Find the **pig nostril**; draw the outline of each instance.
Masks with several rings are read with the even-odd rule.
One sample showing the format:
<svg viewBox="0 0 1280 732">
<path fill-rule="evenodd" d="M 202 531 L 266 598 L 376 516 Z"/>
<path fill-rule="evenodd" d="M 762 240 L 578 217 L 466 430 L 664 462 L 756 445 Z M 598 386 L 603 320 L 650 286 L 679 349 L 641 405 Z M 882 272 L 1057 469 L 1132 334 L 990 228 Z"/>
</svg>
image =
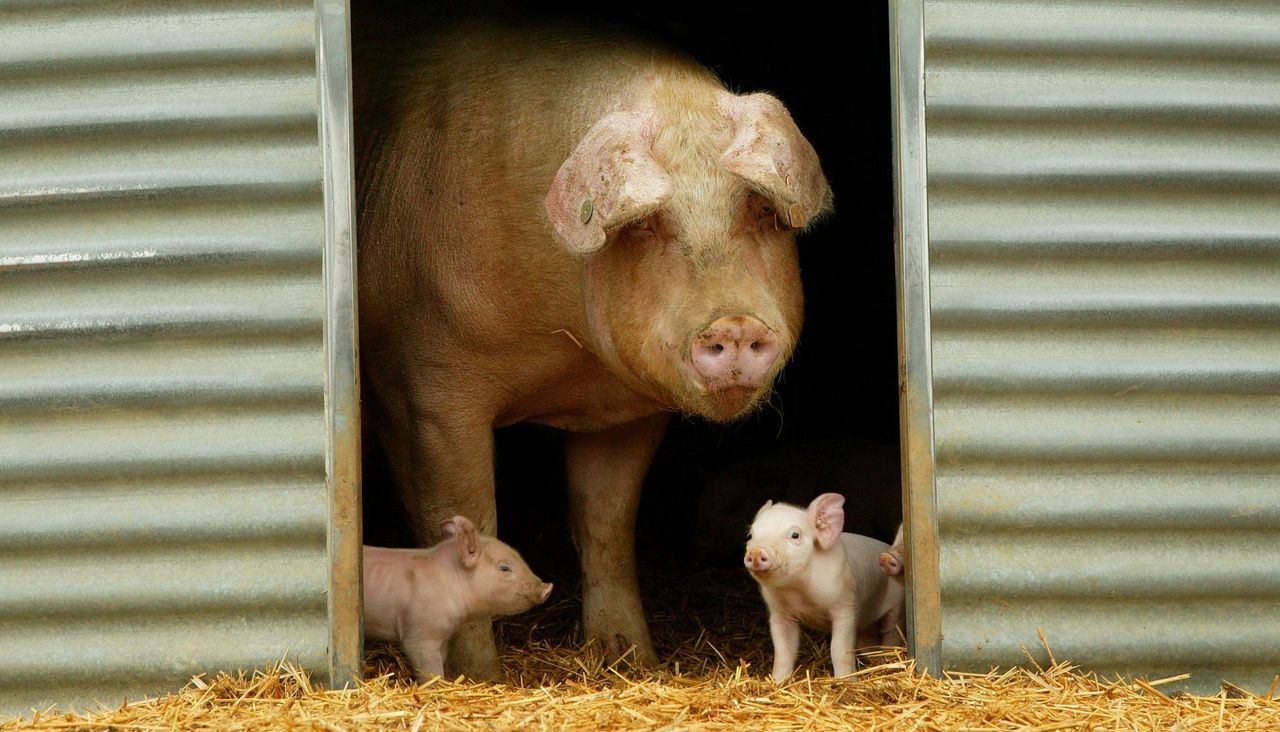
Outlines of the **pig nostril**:
<svg viewBox="0 0 1280 732">
<path fill-rule="evenodd" d="M 726 316 L 710 324 L 696 337 L 691 345 L 690 361 L 703 380 L 703 385 L 712 390 L 737 389 L 757 389 L 763 385 L 779 353 L 779 344 L 776 336 L 757 319 L 747 316 Z"/>
</svg>

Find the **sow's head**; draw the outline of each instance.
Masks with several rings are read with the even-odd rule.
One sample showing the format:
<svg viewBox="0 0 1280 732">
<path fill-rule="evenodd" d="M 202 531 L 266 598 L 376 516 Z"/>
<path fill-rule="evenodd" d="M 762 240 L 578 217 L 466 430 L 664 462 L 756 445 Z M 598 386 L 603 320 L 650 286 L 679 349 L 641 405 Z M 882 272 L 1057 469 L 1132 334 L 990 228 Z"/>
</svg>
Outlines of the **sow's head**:
<svg viewBox="0 0 1280 732">
<path fill-rule="evenodd" d="M 592 338 L 604 351 L 599 355 L 633 388 L 670 407 L 722 423 L 743 416 L 767 398 L 775 378 L 795 348 L 803 318 L 803 298 L 794 236 L 830 208 L 831 193 L 816 153 L 778 100 L 766 94 L 737 95 L 700 85 L 655 82 L 650 96 L 596 121 L 561 166 L 543 203 L 558 241 L 583 258 L 585 298 Z"/>
</svg>

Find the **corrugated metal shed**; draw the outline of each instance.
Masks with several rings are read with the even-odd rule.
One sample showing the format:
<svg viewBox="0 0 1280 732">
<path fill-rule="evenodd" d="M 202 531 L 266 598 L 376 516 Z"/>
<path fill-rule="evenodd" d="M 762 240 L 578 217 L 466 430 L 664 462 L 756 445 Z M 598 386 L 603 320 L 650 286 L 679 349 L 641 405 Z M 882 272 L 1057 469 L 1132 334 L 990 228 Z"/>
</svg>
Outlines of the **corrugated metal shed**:
<svg viewBox="0 0 1280 732">
<path fill-rule="evenodd" d="M 1036 630 L 1043 629 L 1056 655 L 1100 672 L 1161 676 L 1191 671 L 1185 688 L 1215 693 L 1221 678 L 1263 692 L 1280 669 L 1280 309 L 1280 4 L 1175 0 L 1134 2 L 897 0 L 895 26 L 904 339 L 907 395 L 928 405 L 905 417 L 908 456 L 932 456 L 931 469 L 911 476 L 912 559 L 925 568 L 915 587 L 917 645 L 935 666 L 983 669 L 1026 662 L 1022 648 L 1047 661 Z"/>
<path fill-rule="evenodd" d="M 350 134 L 347 95 L 345 3 L 10 0 L 0 6 L 0 710 L 13 712 L 36 705 L 118 700 L 175 688 L 200 671 L 254 666 L 286 656 L 340 682 L 359 669 L 359 543 L 354 460 L 358 453 L 350 232 Z"/>
</svg>

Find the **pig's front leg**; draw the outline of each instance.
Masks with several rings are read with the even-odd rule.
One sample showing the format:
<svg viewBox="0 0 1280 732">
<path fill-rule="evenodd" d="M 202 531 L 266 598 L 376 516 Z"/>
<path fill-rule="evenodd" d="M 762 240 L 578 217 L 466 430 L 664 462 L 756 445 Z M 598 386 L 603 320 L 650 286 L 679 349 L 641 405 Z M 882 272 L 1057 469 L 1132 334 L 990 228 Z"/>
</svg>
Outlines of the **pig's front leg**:
<svg viewBox="0 0 1280 732">
<path fill-rule="evenodd" d="M 856 614 L 852 612 L 833 613 L 832 624 L 831 646 L 830 650 L 833 668 L 833 675 L 838 677 L 853 673 L 856 667 L 855 647 L 856 627 Z"/>
<path fill-rule="evenodd" d="M 644 616 L 638 588 L 634 550 L 636 516 L 643 480 L 666 427 L 667 415 L 661 414 L 600 432 L 571 434 L 566 438 L 566 468 L 569 487 L 570 523 L 583 574 L 583 604 L 584 628 L 588 639 L 594 639 L 611 658 L 619 657 L 635 646 L 634 661 L 644 666 L 657 663 Z"/>
<path fill-rule="evenodd" d="M 781 683 L 789 677 L 794 669 L 798 653 L 800 634 L 799 623 L 792 619 L 785 617 L 780 613 L 771 611 L 769 618 L 770 632 L 774 647 L 774 657 L 772 677 L 776 683 Z"/>
<path fill-rule="evenodd" d="M 491 425 L 479 419 L 467 419 L 467 410 L 459 408 L 417 412 L 405 425 L 412 439 L 384 440 L 384 444 L 407 446 L 403 454 L 388 450 L 401 490 L 403 501 L 419 545 L 430 546 L 441 540 L 440 524 L 458 514 L 469 518 L 482 534 L 495 535 L 497 526 L 493 468 L 493 434 Z M 449 675 L 463 674 L 472 679 L 494 680 L 500 672 L 491 621 L 483 620 L 462 624 L 448 643 Z"/>
</svg>

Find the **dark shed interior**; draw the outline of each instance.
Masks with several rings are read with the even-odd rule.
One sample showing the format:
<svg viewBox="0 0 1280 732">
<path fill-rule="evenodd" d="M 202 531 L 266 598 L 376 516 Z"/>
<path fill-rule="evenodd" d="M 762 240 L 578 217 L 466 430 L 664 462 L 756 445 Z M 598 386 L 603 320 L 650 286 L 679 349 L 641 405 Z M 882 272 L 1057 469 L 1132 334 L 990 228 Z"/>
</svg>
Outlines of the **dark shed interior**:
<svg viewBox="0 0 1280 732">
<path fill-rule="evenodd" d="M 890 541 L 901 517 L 898 451 L 897 353 L 894 280 L 891 122 L 887 6 L 882 3 L 852 3 L 833 11 L 811 4 L 753 6 L 659 1 L 636 6 L 579 2 L 529 3 L 517 7 L 530 15 L 630 27 L 689 52 L 716 72 L 734 92 L 770 91 L 782 100 L 819 154 L 834 192 L 835 212 L 798 240 L 806 300 L 806 321 L 797 353 L 782 375 L 770 404 L 740 424 L 719 427 L 691 419 L 674 419 L 647 481 L 637 529 L 642 591 L 650 603 L 647 577 L 677 575 L 692 567 L 719 567 L 748 586 L 752 582 L 740 563 L 746 530 L 757 507 L 767 498 L 803 503 L 825 490 L 846 493 L 846 529 Z M 567 526 L 563 463 L 556 431 L 533 426 L 516 426 L 497 433 L 499 534 L 524 554 L 538 573 L 565 589 L 576 587 L 576 561 Z M 366 445 L 365 490 L 366 543 L 407 544 L 410 538 L 381 459 Z M 404 13 L 407 20 L 422 3 L 366 2 L 353 4 L 357 45 L 362 16 L 369 13 Z M 488 5 L 465 12 L 494 12 Z"/>
</svg>

